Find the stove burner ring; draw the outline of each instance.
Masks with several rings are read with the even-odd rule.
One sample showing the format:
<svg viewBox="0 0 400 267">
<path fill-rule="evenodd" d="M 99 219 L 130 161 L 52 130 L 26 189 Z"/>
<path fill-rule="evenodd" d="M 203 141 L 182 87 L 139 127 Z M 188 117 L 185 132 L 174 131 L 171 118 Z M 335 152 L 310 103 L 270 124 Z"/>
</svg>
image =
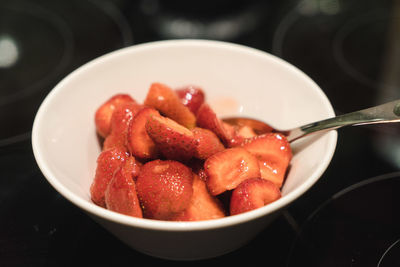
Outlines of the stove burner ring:
<svg viewBox="0 0 400 267">
<path fill-rule="evenodd" d="M 51 27 L 54 28 L 61 38 L 64 46 L 62 54 L 56 66 L 53 67 L 52 70 L 43 77 L 35 81 L 31 84 L 23 88 L 19 88 L 13 92 L 0 98 L 0 106 L 17 100 L 33 93 L 43 88 L 56 76 L 61 74 L 63 70 L 67 67 L 73 57 L 74 49 L 74 37 L 72 31 L 65 21 L 54 12 L 36 4 L 28 3 L 23 2 L 16 5 L 6 5 L 1 7 L 20 14 L 23 16 L 27 16 L 35 18 L 45 22 Z M 129 25 L 125 18 L 115 6 L 111 3 L 98 3 L 92 0 L 88 0 L 88 2 L 112 19 L 118 27 L 119 30 L 122 37 L 123 45 L 126 46 L 133 44 L 133 39 Z M 3 67 L 7 67 L 7 61 L 17 60 L 18 54 L 18 44 L 13 42 L 12 36 L 4 35 L 0 36 L 0 45 L 6 46 L 5 48 L 11 49 L 13 53 L 7 57 L 14 57 L 12 58 L 4 58 L 5 62 Z"/>
<path fill-rule="evenodd" d="M 389 258 L 387 256 L 392 254 L 396 252 L 393 252 L 394 249 L 400 250 L 400 239 L 399 239 L 397 240 L 389 246 L 383 254 L 379 261 L 377 265 L 377 267 L 383 267 L 382 263 L 384 263 L 385 259 Z M 398 253 L 395 254 L 398 255 Z"/>
<path fill-rule="evenodd" d="M 285 37 L 291 26 L 299 19 L 301 15 L 298 10 L 299 6 L 297 6 L 290 11 L 286 14 L 286 15 L 281 21 L 281 22 L 277 27 L 273 37 L 272 46 L 272 52 L 276 55 L 280 57 L 284 56 L 282 50 Z"/>
<path fill-rule="evenodd" d="M 370 191 L 364 191 L 367 187 L 375 189 L 381 188 L 379 192 L 385 192 L 383 188 L 375 185 L 381 185 L 387 182 L 400 182 L 400 171 L 397 171 L 384 174 L 363 180 L 347 187 L 338 192 L 322 203 L 309 215 L 297 233 L 297 237 L 293 241 L 288 254 L 286 266 L 299 266 L 299 260 L 310 260 L 307 256 L 303 259 L 295 258 L 299 255 L 304 255 L 305 252 L 313 255 L 320 248 L 318 244 L 321 232 L 316 233 L 312 238 L 309 231 L 318 231 L 319 226 L 325 228 L 325 225 L 329 225 L 329 221 L 324 212 L 334 202 L 340 202 L 347 198 L 355 193 L 362 192 L 352 200 L 361 200 L 363 196 L 367 196 Z M 375 261 L 376 267 L 397 266 L 400 261 L 400 239 L 398 239 L 398 233 L 396 230 L 396 236 L 390 236 L 391 240 L 387 240 L 390 245 L 386 245 L 382 250 L 382 255 L 375 247 L 375 252 L 369 262 Z M 355 230 L 347 220 L 344 224 L 338 225 L 338 229 L 345 227 L 351 230 Z M 339 257 L 343 251 L 341 246 L 335 243 L 338 251 L 334 252 L 335 257 Z M 356 208 L 350 205 L 344 209 L 344 214 L 350 214 L 348 213 Z M 347 248 L 346 253 L 348 262 L 350 259 L 350 252 L 357 256 L 361 254 L 355 254 Z M 338 216 L 342 213 L 340 208 L 334 208 L 336 214 L 331 216 Z M 350 242 L 351 244 L 352 239 L 347 240 L 342 238 L 338 238 L 339 242 Z M 379 235 L 375 235 L 375 240 L 380 238 Z M 386 226 L 390 219 L 386 217 Z M 397 188 L 397 186 L 392 184 L 392 188 Z M 396 198 L 393 203 L 399 203 Z M 395 261 L 397 265 L 389 264 Z M 307 235 L 312 239 L 305 238 Z M 398 196 L 394 192 L 393 196 Z M 375 211 L 379 207 L 374 207 Z M 397 240 L 393 242 L 393 237 Z M 322 256 L 324 251 L 322 247 Z M 360 260 L 352 258 L 351 260 Z M 381 220 L 380 216 L 377 221 Z M 326 238 L 325 234 L 322 239 Z M 343 233 L 339 233 L 340 237 Z M 316 266 L 311 264 L 308 266 Z M 377 229 L 381 229 L 379 226 Z"/>
<path fill-rule="evenodd" d="M 118 27 L 120 31 L 122 37 L 123 45 L 126 46 L 132 45 L 134 41 L 134 39 L 132 35 L 131 27 L 130 27 L 129 23 L 125 17 L 117 7 L 109 1 L 100 1 L 88 0 L 88 2 L 89 2 L 95 6 L 112 19 Z"/>
<path fill-rule="evenodd" d="M 5 5 L 3 8 L 20 14 L 38 19 L 45 22 L 52 27 L 55 28 L 62 38 L 64 45 L 63 53 L 57 65 L 52 70 L 52 71 L 45 76 L 35 81 L 30 85 L 23 88 L 19 88 L 14 92 L 0 99 L 0 106 L 17 100 L 33 93 L 43 88 L 49 81 L 52 78 L 56 75 L 60 74 L 63 69 L 67 66 L 72 58 L 74 48 L 73 47 L 74 42 L 72 33 L 67 24 L 54 13 L 38 5 L 27 3 L 20 3 L 17 5 Z M 3 36 L 5 39 L 12 43 L 12 37 Z M 17 48 L 19 44 L 15 44 L 15 48 Z"/>
<path fill-rule="evenodd" d="M 359 70 L 349 62 L 344 53 L 344 44 L 347 37 L 348 37 L 362 27 L 375 23 L 385 21 L 389 19 L 393 19 L 398 20 L 399 18 L 389 18 L 381 13 L 380 11 L 374 11 L 374 12 L 361 15 L 347 22 L 336 34 L 333 41 L 333 51 L 334 57 L 338 64 L 342 67 L 344 71 L 354 79 L 360 82 L 365 85 L 369 86 L 373 86 L 377 88 L 385 88 L 389 86 L 382 81 L 377 81 L 373 79 Z"/>
<path fill-rule="evenodd" d="M 33 95 L 41 90 L 48 89 L 54 86 L 54 81 L 61 79 L 63 74 L 74 59 L 74 52 L 79 48 L 74 38 L 76 31 L 67 24 L 69 16 L 65 18 L 46 6 L 30 3 L 26 1 L 18 1 L 18 4 L 10 3 L 0 4 L 0 10 L 10 11 L 25 18 L 37 20 L 46 27 L 48 24 L 50 30 L 56 34 L 59 46 L 63 50 L 58 52 L 57 57 L 57 62 L 53 66 L 50 71 L 43 75 L 26 86 L 21 86 L 17 90 L 3 93 L 0 97 L 0 108 L 21 101 L 25 96 L 26 101 L 31 101 L 28 97 Z M 128 21 L 116 5 L 111 2 L 101 2 L 90 0 L 84 1 L 100 15 L 104 16 L 109 20 L 113 22 L 121 39 L 121 47 L 129 46 L 133 44 L 133 38 L 131 28 Z M 26 129 L 14 133 L 0 138 L 0 147 L 28 140 L 30 136 L 30 131 L 27 127 Z M 2 40 L 0 35 L 0 41 L 3 40 L 10 41 L 6 38 Z M 4 37 L 8 37 L 5 33 Z M 80 1 L 76 3 L 83 3 Z"/>
<path fill-rule="evenodd" d="M 0 139 L 0 148 L 7 145 L 12 144 L 19 142 L 21 142 L 28 139 L 31 135 L 31 133 L 30 132 L 26 132 L 18 135 L 3 139 Z"/>
<path fill-rule="evenodd" d="M 319 3 L 313 1 L 309 1 L 303 0 L 296 4 L 283 18 L 276 28 L 273 36 L 272 45 L 272 52 L 276 55 L 282 57 L 283 55 L 283 45 L 290 29 L 294 26 L 299 19 L 304 18 L 316 16 L 331 16 L 337 14 L 339 11 L 339 5 L 337 1 L 332 1 L 324 3 L 323 2 Z"/>
</svg>

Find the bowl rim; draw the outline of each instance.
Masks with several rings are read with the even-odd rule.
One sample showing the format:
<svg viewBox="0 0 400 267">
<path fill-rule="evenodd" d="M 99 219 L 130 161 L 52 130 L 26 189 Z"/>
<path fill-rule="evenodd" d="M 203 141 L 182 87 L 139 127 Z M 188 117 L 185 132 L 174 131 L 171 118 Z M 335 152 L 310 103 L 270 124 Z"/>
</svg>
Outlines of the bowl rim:
<svg viewBox="0 0 400 267">
<path fill-rule="evenodd" d="M 61 183 L 47 166 L 45 157 L 42 153 L 39 140 L 40 125 L 42 125 L 47 108 L 60 90 L 72 79 L 99 64 L 103 63 L 116 56 L 131 52 L 133 50 L 139 51 L 163 47 L 190 46 L 194 47 L 199 46 L 212 48 L 214 47 L 227 49 L 242 53 L 246 53 L 260 57 L 267 57 L 276 64 L 282 65 L 295 75 L 299 76 L 311 85 L 312 90 L 319 95 L 324 104 L 328 109 L 331 116 L 335 115 L 334 111 L 330 102 L 320 87 L 309 77 L 303 72 L 294 66 L 280 58 L 261 50 L 238 44 L 220 41 L 196 39 L 182 39 L 178 40 L 167 40 L 144 43 L 123 48 L 106 54 L 92 60 L 73 71 L 61 80 L 49 93 L 45 98 L 38 110 L 34 120 L 31 137 L 33 153 L 36 161 L 42 173 L 48 182 L 63 196 L 68 200 L 80 208 L 89 213 L 110 221 L 128 226 L 152 230 L 173 231 L 195 231 L 220 228 L 231 226 L 247 222 L 265 216 L 286 206 L 305 193 L 309 188 L 313 186 L 327 168 L 335 152 L 337 141 L 337 132 L 333 130 L 324 134 L 328 136 L 326 150 L 327 152 L 322 159 L 322 162 L 309 178 L 291 192 L 276 201 L 265 206 L 245 213 L 212 220 L 176 222 L 141 218 L 137 218 L 117 213 L 98 206 L 88 200 L 84 199 L 72 192 Z"/>
</svg>

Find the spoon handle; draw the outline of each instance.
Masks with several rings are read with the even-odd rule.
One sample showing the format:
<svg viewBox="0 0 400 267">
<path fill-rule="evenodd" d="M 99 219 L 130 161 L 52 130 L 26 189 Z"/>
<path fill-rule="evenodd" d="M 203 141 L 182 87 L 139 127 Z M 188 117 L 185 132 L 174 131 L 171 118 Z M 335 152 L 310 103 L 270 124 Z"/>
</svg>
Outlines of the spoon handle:
<svg viewBox="0 0 400 267">
<path fill-rule="evenodd" d="M 381 105 L 345 114 L 341 115 L 335 117 L 312 123 L 290 130 L 288 137 L 289 142 L 292 142 L 304 136 L 314 132 L 319 131 L 337 129 L 346 126 L 356 126 L 361 125 L 382 123 L 399 122 L 400 120 L 400 100 L 396 100 Z"/>
</svg>

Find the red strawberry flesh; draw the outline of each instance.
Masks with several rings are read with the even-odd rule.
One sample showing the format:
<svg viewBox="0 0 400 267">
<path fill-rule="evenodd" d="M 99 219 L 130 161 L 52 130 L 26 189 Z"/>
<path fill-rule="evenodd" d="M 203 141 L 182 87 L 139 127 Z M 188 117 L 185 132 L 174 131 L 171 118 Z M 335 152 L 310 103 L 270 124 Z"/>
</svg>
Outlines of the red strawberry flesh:
<svg viewBox="0 0 400 267">
<path fill-rule="evenodd" d="M 147 133 L 146 128 L 146 124 L 150 117 L 150 116 L 154 116 L 159 115 L 158 111 L 152 108 L 147 107 L 141 110 L 133 117 L 131 122 L 129 128 L 127 139 L 128 147 L 132 155 L 140 159 L 154 159 L 158 156 L 158 152 L 155 144 L 152 140 Z"/>
<path fill-rule="evenodd" d="M 195 174 L 193 177 L 193 193 L 189 207 L 172 219 L 178 221 L 195 221 L 215 219 L 221 218 L 225 216 L 225 213 L 219 200 L 210 194 L 204 181 Z"/>
<path fill-rule="evenodd" d="M 258 177 L 260 176 L 260 170 L 257 158 L 246 150 L 242 148 L 238 147 L 236 148 L 229 148 L 215 154 L 207 159 L 204 164 L 204 169 L 207 175 L 207 185 L 212 195 L 217 195 L 222 193 L 227 190 L 232 190 L 243 181 L 249 178 Z"/>
<path fill-rule="evenodd" d="M 224 145 L 223 145 L 219 139 L 212 131 L 202 128 L 197 127 L 193 129 L 192 128 L 192 132 L 197 145 L 195 149 L 195 157 L 199 159 L 205 160 L 209 157 L 225 149 Z"/>
<path fill-rule="evenodd" d="M 197 123 L 199 127 L 207 129 L 215 133 L 220 139 L 225 146 L 229 146 L 230 140 L 231 142 L 232 137 L 229 132 L 224 126 L 223 122 L 218 118 L 216 114 L 212 109 L 207 103 L 203 103 L 200 107 L 196 115 Z"/>
<path fill-rule="evenodd" d="M 132 156 L 131 156 L 127 158 L 123 166 L 122 171 L 124 175 L 129 175 L 135 182 L 140 172 L 140 169 L 142 165 L 142 163 L 138 161 Z"/>
<path fill-rule="evenodd" d="M 96 170 L 95 177 L 90 188 L 91 198 L 94 203 L 100 206 L 105 207 L 105 201 L 104 197 L 105 191 L 116 170 L 118 170 L 129 156 L 125 151 L 118 148 L 113 148 L 113 149 L 102 151 L 98 157 L 97 162 L 97 166 Z"/>
<path fill-rule="evenodd" d="M 167 86 L 163 84 L 159 83 L 153 83 L 150 88 L 144 102 L 145 105 L 152 107 L 158 110 L 162 114 L 172 119 L 178 123 L 190 129 L 196 126 L 196 119 L 194 115 L 181 101 L 176 92 Z"/>
<path fill-rule="evenodd" d="M 292 156 L 292 151 L 284 133 L 279 133 L 269 126 L 261 128 L 258 124 L 246 125 L 239 119 L 229 119 L 221 120 L 205 100 L 205 93 L 200 87 L 188 86 L 174 90 L 162 83 L 152 83 L 143 104 L 138 104 L 129 94 L 116 94 L 105 102 L 96 110 L 95 117 L 96 130 L 103 143 L 103 149 L 98 157 L 95 176 L 90 189 L 91 200 L 97 205 L 122 214 L 137 217 L 161 220 L 186 221 L 194 221 L 216 219 L 249 211 L 265 206 L 281 197 L 280 189 L 284 181 Z"/>
<path fill-rule="evenodd" d="M 291 147 L 287 139 L 283 134 L 277 133 L 268 133 L 249 139 L 241 146 L 251 153 L 256 156 L 259 161 L 260 169 L 262 178 L 272 181 L 274 183 L 280 188 L 282 185 L 285 177 L 286 171 L 292 157 Z"/>
<path fill-rule="evenodd" d="M 233 190 L 230 203 L 230 215 L 234 215 L 242 213 L 262 207 L 268 204 L 273 202 L 281 197 L 280 189 L 273 183 L 267 180 L 260 178 L 252 178 L 244 181 L 240 184 Z"/>
<path fill-rule="evenodd" d="M 95 117 L 95 123 L 98 134 L 104 138 L 108 136 L 111 130 L 111 120 L 113 113 L 117 106 L 118 106 L 124 103 L 128 103 L 131 102 L 136 103 L 134 99 L 130 96 L 126 94 L 116 94 L 104 103 L 96 110 Z"/>
<path fill-rule="evenodd" d="M 203 91 L 200 87 L 192 86 L 193 85 L 183 88 L 175 90 L 178 96 L 186 107 L 188 107 L 193 114 L 196 114 L 199 108 L 204 101 L 205 99 L 205 95 Z"/>
<path fill-rule="evenodd" d="M 195 153 L 197 144 L 193 133 L 185 127 L 166 117 L 160 116 L 155 115 L 150 117 L 146 124 L 146 128 L 147 132 L 150 137 L 155 143 L 158 150 L 168 159 L 178 160 L 183 161 L 187 161 L 192 158 Z"/>
<path fill-rule="evenodd" d="M 125 171 L 123 165 L 114 175 L 107 187 L 105 194 L 105 201 L 107 209 L 123 214 L 135 217 L 143 217 L 142 212 L 139 201 L 137 196 L 135 183 L 132 178 L 132 174 L 130 170 Z"/>
<path fill-rule="evenodd" d="M 137 193 L 143 209 L 144 217 L 154 219 L 167 220 L 175 216 L 186 209 L 190 204 L 191 199 L 193 192 L 193 175 L 190 169 L 183 164 L 177 161 L 167 160 L 154 160 L 142 165 L 141 170 L 136 182 Z"/>
<path fill-rule="evenodd" d="M 131 121 L 134 116 L 141 108 L 141 106 L 133 102 L 128 102 L 120 105 L 116 107 L 113 113 L 111 121 L 111 132 L 106 138 L 103 144 L 103 151 L 114 147 L 121 147 L 127 150 L 127 137 L 129 128 Z"/>
</svg>

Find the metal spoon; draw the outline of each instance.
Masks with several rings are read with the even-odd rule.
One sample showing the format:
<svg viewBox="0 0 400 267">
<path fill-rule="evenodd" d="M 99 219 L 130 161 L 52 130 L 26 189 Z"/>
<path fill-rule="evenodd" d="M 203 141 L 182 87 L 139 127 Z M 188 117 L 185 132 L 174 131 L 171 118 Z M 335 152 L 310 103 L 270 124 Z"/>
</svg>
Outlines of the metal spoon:
<svg viewBox="0 0 400 267">
<path fill-rule="evenodd" d="M 323 120 L 311 123 L 288 130 L 273 129 L 276 131 L 286 133 L 289 143 L 312 133 L 337 129 L 346 126 L 354 126 L 372 124 L 385 123 L 400 122 L 400 99 L 395 101 L 390 102 L 377 106 L 349 113 Z M 260 134 L 271 131 L 272 127 L 261 121 L 255 119 L 236 117 L 222 119 L 223 121 L 233 125 L 244 126 L 249 126 L 255 130 L 257 134 Z"/>
</svg>

